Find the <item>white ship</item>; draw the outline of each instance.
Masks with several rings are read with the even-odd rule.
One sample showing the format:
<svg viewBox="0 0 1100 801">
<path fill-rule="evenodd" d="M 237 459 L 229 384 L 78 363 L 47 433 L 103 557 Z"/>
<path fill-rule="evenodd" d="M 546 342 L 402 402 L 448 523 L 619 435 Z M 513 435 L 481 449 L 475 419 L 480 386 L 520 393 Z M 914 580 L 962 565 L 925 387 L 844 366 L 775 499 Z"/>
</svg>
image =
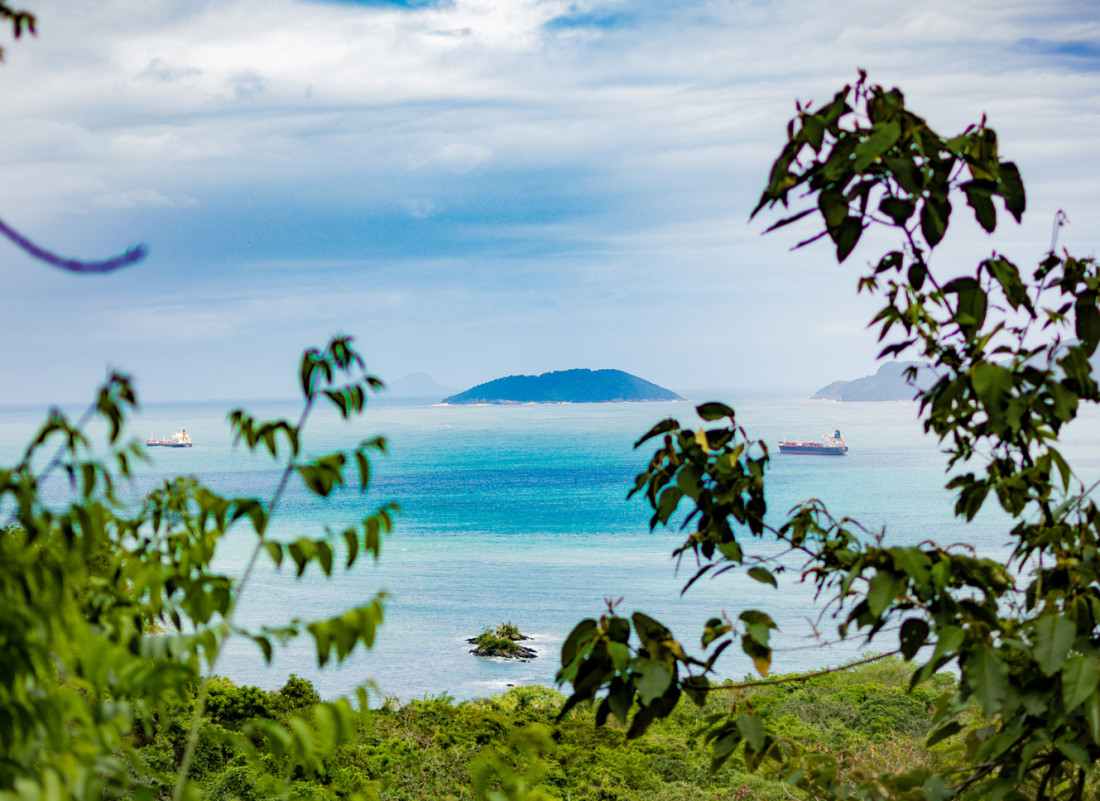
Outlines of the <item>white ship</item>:
<svg viewBox="0 0 1100 801">
<path fill-rule="evenodd" d="M 837 428 L 832 434 L 825 434 L 820 441 L 790 440 L 782 440 L 778 442 L 780 453 L 822 455 L 843 455 L 847 453 L 848 447 Z"/>
<path fill-rule="evenodd" d="M 181 429 L 169 437 L 160 438 L 156 438 L 152 435 L 147 439 L 145 443 L 147 447 L 171 447 L 175 448 L 192 447 L 194 443 L 185 429 Z"/>
</svg>

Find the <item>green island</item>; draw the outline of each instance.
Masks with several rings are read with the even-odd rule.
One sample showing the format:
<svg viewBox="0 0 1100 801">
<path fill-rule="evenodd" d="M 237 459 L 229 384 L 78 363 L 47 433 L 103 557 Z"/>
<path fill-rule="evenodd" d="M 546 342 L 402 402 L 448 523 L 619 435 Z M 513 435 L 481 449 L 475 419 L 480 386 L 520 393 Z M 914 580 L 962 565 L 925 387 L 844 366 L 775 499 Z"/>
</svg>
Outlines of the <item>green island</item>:
<svg viewBox="0 0 1100 801">
<path fill-rule="evenodd" d="M 593 707 L 584 703 L 557 720 L 566 696 L 542 686 L 518 686 L 493 697 L 458 702 L 445 695 L 400 703 L 390 700 L 361 714 L 348 741 L 295 770 L 286 797 L 298 799 L 341 799 L 365 787 L 392 801 L 483 798 L 503 769 L 523 778 L 530 792 L 543 791 L 546 797 L 576 801 L 712 801 L 719 799 L 790 799 L 789 788 L 767 767 L 751 772 L 739 756 L 712 771 L 711 759 L 695 733 L 710 715 L 726 713 L 732 700 L 750 705 L 771 730 L 816 754 L 846 753 L 852 757 L 852 770 L 895 771 L 918 766 L 943 770 L 955 766 L 963 749 L 947 743 L 925 748 L 936 699 L 955 688 L 955 678 L 943 673 L 910 692 L 908 666 L 899 657 L 795 681 L 796 676 L 775 676 L 771 683 L 743 689 L 728 681 L 729 692 L 713 692 L 704 708 L 684 703 L 637 740 L 627 740 L 626 727 L 613 720 L 597 728 Z M 256 734 L 269 721 L 318 730 L 324 720 L 309 717 L 318 696 L 309 682 L 292 675 L 281 689 L 270 692 L 216 678 L 210 687 L 191 776 L 206 798 L 251 801 L 272 796 L 283 770 L 281 762 Z M 153 772 L 148 788 L 159 795 L 170 789 L 187 737 L 194 700 L 176 702 L 170 713 L 148 733 L 135 732 L 141 755 Z M 983 722 L 976 707 L 968 713 L 975 725 Z M 247 751 L 258 749 L 259 760 L 246 760 Z M 244 752 L 230 745 L 235 741 L 246 743 Z"/>
<path fill-rule="evenodd" d="M 601 402 L 681 400 L 680 396 L 670 390 L 620 370 L 571 369 L 535 375 L 513 375 L 490 381 L 444 399 L 447 404 L 515 403 L 596 403 Z"/>
<path fill-rule="evenodd" d="M 520 641 L 533 639 L 521 632 L 515 624 L 508 622 L 499 624 L 495 629 L 488 627 L 480 634 L 466 641 L 476 646 L 469 652 L 477 656 L 517 659 L 525 661 L 539 656 L 533 649 L 519 644 Z"/>
</svg>

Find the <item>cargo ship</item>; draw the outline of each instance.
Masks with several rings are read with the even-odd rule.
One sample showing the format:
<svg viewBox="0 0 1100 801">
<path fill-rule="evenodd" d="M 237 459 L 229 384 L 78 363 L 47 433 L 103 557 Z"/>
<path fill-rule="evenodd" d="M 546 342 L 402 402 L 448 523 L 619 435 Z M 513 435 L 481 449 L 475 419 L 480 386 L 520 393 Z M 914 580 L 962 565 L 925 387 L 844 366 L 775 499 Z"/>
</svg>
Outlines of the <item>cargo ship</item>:
<svg viewBox="0 0 1100 801">
<path fill-rule="evenodd" d="M 825 434 L 820 441 L 802 441 L 780 440 L 778 444 L 781 453 L 822 455 L 844 455 L 849 451 L 845 441 L 842 437 L 838 428 L 831 434 Z"/>
<path fill-rule="evenodd" d="M 184 429 L 181 429 L 171 436 L 158 439 L 151 436 L 145 443 L 147 447 L 171 447 L 176 448 L 189 447 L 193 447 L 193 441 Z"/>
</svg>

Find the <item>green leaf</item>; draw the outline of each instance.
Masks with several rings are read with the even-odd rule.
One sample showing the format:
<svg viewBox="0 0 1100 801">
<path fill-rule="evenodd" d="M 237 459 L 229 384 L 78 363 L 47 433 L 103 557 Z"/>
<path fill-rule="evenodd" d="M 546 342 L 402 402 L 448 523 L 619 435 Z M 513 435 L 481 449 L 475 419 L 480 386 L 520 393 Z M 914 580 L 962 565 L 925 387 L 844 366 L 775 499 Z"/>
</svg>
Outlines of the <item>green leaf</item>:
<svg viewBox="0 0 1100 801">
<path fill-rule="evenodd" d="M 936 744 L 952 736 L 962 730 L 962 725 L 957 721 L 952 720 L 932 733 L 926 741 L 926 747 L 930 748 Z"/>
<path fill-rule="evenodd" d="M 953 280 L 946 285 L 943 290 L 945 294 L 955 294 L 957 298 L 955 321 L 962 328 L 969 330 L 977 330 L 983 325 L 986 317 L 988 303 L 986 294 L 976 279 L 971 277 L 964 277 Z"/>
<path fill-rule="evenodd" d="M 366 490 L 370 482 L 370 464 L 369 459 L 365 453 L 361 449 L 354 452 L 360 478 L 360 490 Z"/>
<path fill-rule="evenodd" d="M 900 632 L 900 646 L 905 659 L 910 660 L 914 657 L 927 640 L 930 630 L 929 624 L 925 620 L 918 618 L 908 618 L 903 622 Z"/>
<path fill-rule="evenodd" d="M 748 625 L 762 626 L 768 629 L 776 629 L 778 628 L 771 617 L 762 611 L 749 609 L 751 610 L 745 610 L 739 615 L 739 619 Z"/>
<path fill-rule="evenodd" d="M 1095 765 L 1087 749 L 1079 743 L 1067 737 L 1063 737 L 1058 739 L 1055 743 L 1056 748 L 1068 759 L 1083 771 L 1090 771 L 1095 769 Z"/>
<path fill-rule="evenodd" d="M 327 542 L 320 540 L 315 543 L 316 553 L 315 558 L 326 576 L 331 575 L 333 559 L 333 551 L 331 547 Z"/>
<path fill-rule="evenodd" d="M 725 404 L 718 402 L 707 402 L 696 407 L 697 414 L 704 420 L 709 421 L 713 421 L 725 418 L 733 419 L 735 415 L 734 409 Z"/>
<path fill-rule="evenodd" d="M 991 414 L 1001 414 L 1005 396 L 1011 392 L 1013 384 L 1013 375 L 1011 371 L 997 364 L 989 362 L 981 362 L 975 369 L 971 380 L 975 393 L 984 406 L 989 409 Z"/>
<path fill-rule="evenodd" d="M 712 763 L 712 771 L 717 770 L 730 756 L 741 742 L 742 738 L 739 728 L 734 723 L 727 723 L 720 729 L 712 739 L 711 747 Z"/>
<path fill-rule="evenodd" d="M 662 641 L 672 638 L 671 632 L 665 626 L 654 619 L 640 612 L 635 612 L 631 619 L 639 638 L 644 645 L 648 645 L 651 641 Z"/>
<path fill-rule="evenodd" d="M 824 190 L 819 194 L 818 205 L 830 236 L 836 241 L 836 231 L 848 216 L 849 212 L 848 202 L 841 192 L 833 190 Z"/>
<path fill-rule="evenodd" d="M 345 567 L 350 569 L 357 559 L 359 548 L 359 540 L 356 528 L 347 528 L 342 534 L 345 542 L 345 546 L 347 554 Z"/>
<path fill-rule="evenodd" d="M 815 211 L 813 208 L 809 208 L 797 213 L 789 217 L 780 220 L 767 228 L 764 233 L 767 233 L 793 223 L 811 214 Z"/>
<path fill-rule="evenodd" d="M 280 543 L 272 541 L 265 541 L 264 545 L 276 567 L 281 566 L 283 555 L 283 547 Z"/>
<path fill-rule="evenodd" d="M 856 173 L 861 173 L 880 157 L 896 143 L 901 134 L 901 125 L 896 121 L 876 123 L 872 128 L 867 138 L 855 147 L 852 168 Z"/>
<path fill-rule="evenodd" d="M 845 218 L 836 230 L 830 233 L 836 244 L 837 258 L 839 262 L 843 262 L 853 250 L 858 242 L 863 231 L 863 225 L 859 217 L 850 216 Z"/>
<path fill-rule="evenodd" d="M 618 642 L 609 642 L 607 645 L 608 654 L 616 670 L 623 672 L 627 670 L 631 657 L 631 652 L 629 646 L 624 643 Z"/>
<path fill-rule="evenodd" d="M 774 587 L 778 588 L 777 582 L 772 572 L 762 567 L 755 566 L 748 569 L 747 573 L 749 577 L 762 583 L 769 584 Z"/>
<path fill-rule="evenodd" d="M 742 635 L 741 642 L 743 652 L 752 659 L 756 670 L 761 676 L 766 677 L 770 671 L 772 651 L 767 645 L 761 644 L 752 634 L 760 635 L 760 631 L 753 632 Z"/>
<path fill-rule="evenodd" d="M 961 628 L 954 626 L 941 626 L 937 632 L 938 638 L 932 658 L 933 662 L 941 658 L 958 652 L 966 637 L 965 633 Z"/>
<path fill-rule="evenodd" d="M 884 156 L 883 161 L 887 168 L 894 177 L 900 187 L 913 197 L 920 194 L 924 187 L 924 178 L 922 170 L 911 158 Z"/>
<path fill-rule="evenodd" d="M 926 801 L 947 801 L 952 798 L 956 797 L 955 791 L 949 789 L 943 779 L 939 775 L 934 775 L 929 777 L 923 782 L 922 787 L 923 794 Z"/>
<path fill-rule="evenodd" d="M 874 618 L 878 618 L 895 598 L 901 585 L 901 578 L 885 570 L 879 570 L 869 583 L 866 599 L 871 614 Z"/>
<path fill-rule="evenodd" d="M 756 751 L 760 751 L 764 748 L 766 733 L 763 721 L 757 715 L 743 714 L 737 717 L 736 724 L 742 736 L 742 739 Z"/>
<path fill-rule="evenodd" d="M 1094 744 L 1100 745 L 1100 693 L 1094 693 L 1089 695 L 1085 702 L 1084 714 L 1089 727 L 1089 731 Z"/>
<path fill-rule="evenodd" d="M 998 191 L 1004 200 L 1006 209 L 1011 213 L 1019 224 L 1026 207 L 1026 196 L 1022 180 L 1016 164 L 1012 162 L 1001 162 L 999 166 L 999 187 Z"/>
<path fill-rule="evenodd" d="M 270 664 L 273 657 L 273 649 L 269 638 L 261 635 L 253 635 L 251 638 L 260 648 L 263 653 L 265 663 Z"/>
<path fill-rule="evenodd" d="M 1096 659 L 1080 654 L 1068 658 L 1061 671 L 1062 689 L 1062 697 L 1066 712 L 1072 711 L 1096 691 L 1098 682 L 1100 682 L 1100 668 Z"/>
<path fill-rule="evenodd" d="M 799 118 L 802 126 L 799 132 L 799 137 L 813 148 L 815 152 L 820 151 L 824 135 L 828 126 L 826 121 L 822 116 L 813 114 L 801 114 Z"/>
<path fill-rule="evenodd" d="M 1061 670 L 1076 636 L 1076 627 L 1073 622 L 1060 615 L 1048 614 L 1040 617 L 1036 622 L 1033 638 L 1033 655 L 1043 673 L 1047 676 L 1052 676 Z"/>
<path fill-rule="evenodd" d="M 607 709 L 623 724 L 627 723 L 630 707 L 634 698 L 634 692 L 633 687 L 625 682 L 620 678 L 616 677 L 613 681 L 606 697 Z"/>
<path fill-rule="evenodd" d="M 968 653 L 963 668 L 963 673 L 970 691 L 988 716 L 996 714 L 1002 706 L 1008 686 L 1008 671 L 999 652 L 993 646 L 977 646 Z"/>
<path fill-rule="evenodd" d="M 912 263 L 907 271 L 907 280 L 914 290 L 919 292 L 923 286 L 928 274 L 926 266 L 921 262 L 917 261 Z"/>
<path fill-rule="evenodd" d="M 913 199 L 903 199 L 892 197 L 886 197 L 879 203 L 879 209 L 893 220 L 896 225 L 903 226 L 908 219 L 912 216 L 915 210 L 916 204 Z"/>
<path fill-rule="evenodd" d="M 581 646 L 590 642 L 598 627 L 594 619 L 589 618 L 579 622 L 570 633 L 563 644 L 561 652 L 561 663 L 563 667 L 570 665 L 574 660 L 578 650 Z"/>
<path fill-rule="evenodd" d="M 1095 295 L 1090 293 L 1078 297 L 1075 302 L 1075 333 L 1085 346 L 1086 353 L 1090 355 L 1095 351 L 1100 340 L 1100 311 L 1097 307 L 1097 300 Z"/>
<path fill-rule="evenodd" d="M 1001 285 L 1006 297 L 1013 309 L 1018 309 L 1022 304 L 1030 310 L 1031 306 L 1027 296 L 1027 291 L 1021 279 L 1019 270 L 1013 263 L 1002 257 L 987 260 L 984 264 L 997 282 Z"/>
<path fill-rule="evenodd" d="M 732 627 L 729 623 L 719 618 L 711 618 L 706 622 L 701 640 L 701 644 L 703 648 L 707 647 L 713 642 L 731 631 Z"/>
<path fill-rule="evenodd" d="M 979 223 L 987 232 L 992 233 L 996 227 L 996 211 L 991 198 L 994 190 L 995 184 L 991 182 L 974 180 L 964 183 L 961 187 L 966 195 L 968 203 L 972 208 Z"/>
<path fill-rule="evenodd" d="M 673 672 L 669 664 L 663 661 L 641 658 L 634 661 L 633 673 L 635 677 L 634 682 L 640 701 L 643 705 L 648 706 L 655 700 L 664 694 L 672 682 Z"/>
<path fill-rule="evenodd" d="M 934 195 L 925 199 L 921 209 L 920 222 L 922 234 L 929 245 L 934 248 L 943 238 L 947 228 L 951 210 L 951 206 L 945 195 Z"/>
<path fill-rule="evenodd" d="M 741 546 L 734 540 L 728 540 L 730 541 L 718 543 L 717 547 L 719 552 L 729 561 L 736 563 L 741 563 L 743 556 L 743 552 Z"/>
<path fill-rule="evenodd" d="M 697 706 L 701 707 L 705 706 L 706 701 L 710 688 L 710 682 L 705 676 L 699 675 L 686 677 L 681 683 L 682 690 Z"/>
<path fill-rule="evenodd" d="M 636 449 L 649 440 L 653 438 L 672 431 L 678 430 L 680 426 L 677 420 L 669 418 L 657 423 L 633 444 Z"/>
</svg>

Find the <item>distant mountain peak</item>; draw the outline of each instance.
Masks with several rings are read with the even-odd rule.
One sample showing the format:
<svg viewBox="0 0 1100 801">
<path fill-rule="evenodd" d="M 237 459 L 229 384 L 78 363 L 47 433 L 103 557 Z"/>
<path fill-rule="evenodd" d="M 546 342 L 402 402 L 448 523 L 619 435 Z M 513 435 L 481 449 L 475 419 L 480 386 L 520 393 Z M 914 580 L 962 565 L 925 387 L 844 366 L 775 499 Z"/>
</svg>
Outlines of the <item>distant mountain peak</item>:
<svg viewBox="0 0 1100 801">
<path fill-rule="evenodd" d="M 935 379 L 935 374 L 929 366 L 918 362 L 887 362 L 882 364 L 875 374 L 848 381 L 835 381 L 817 391 L 811 398 L 855 402 L 864 402 L 906 400 L 913 400 L 919 389 L 929 386 Z M 905 372 L 910 367 L 916 367 L 918 371 L 916 387 L 906 381 Z"/>
<path fill-rule="evenodd" d="M 454 392 L 454 388 L 440 384 L 427 374 L 423 372 L 415 372 L 391 382 L 387 382 L 387 395 L 401 397 L 442 397 Z"/>
<path fill-rule="evenodd" d="M 625 401 L 646 401 L 681 400 L 679 395 L 653 383 L 619 370 L 608 369 L 594 370 L 580 368 L 545 373 L 540 375 L 512 375 L 482 384 L 447 398 L 442 402 L 452 404 L 562 402 L 582 403 Z"/>
</svg>

